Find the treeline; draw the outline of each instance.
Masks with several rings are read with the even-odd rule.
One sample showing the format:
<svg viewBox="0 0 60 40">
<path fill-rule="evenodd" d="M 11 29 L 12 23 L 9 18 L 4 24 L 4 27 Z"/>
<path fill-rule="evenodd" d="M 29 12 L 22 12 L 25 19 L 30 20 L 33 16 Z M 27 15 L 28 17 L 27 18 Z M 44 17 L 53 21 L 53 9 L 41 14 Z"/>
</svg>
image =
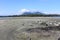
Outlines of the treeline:
<svg viewBox="0 0 60 40">
<path fill-rule="evenodd" d="M 4 16 L 0 16 L 1 17 L 60 17 L 60 15 L 56 15 L 54 14 L 55 15 L 51 15 L 49 14 L 50 15 L 46 15 L 44 14 L 45 15 L 39 14 L 41 15 L 37 14 L 31 14 L 29 15 L 14 15 Z"/>
</svg>

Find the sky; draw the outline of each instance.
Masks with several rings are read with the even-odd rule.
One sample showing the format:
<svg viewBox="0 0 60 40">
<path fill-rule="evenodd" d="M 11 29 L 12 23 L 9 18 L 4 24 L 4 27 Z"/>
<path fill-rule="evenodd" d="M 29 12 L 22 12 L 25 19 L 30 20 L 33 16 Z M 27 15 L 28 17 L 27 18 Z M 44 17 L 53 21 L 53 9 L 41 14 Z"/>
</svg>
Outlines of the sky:
<svg viewBox="0 0 60 40">
<path fill-rule="evenodd" d="M 0 15 L 18 15 L 23 13 L 21 12 L 30 11 L 38 11 L 48 14 L 60 14 L 60 0 L 0 0 Z"/>
</svg>

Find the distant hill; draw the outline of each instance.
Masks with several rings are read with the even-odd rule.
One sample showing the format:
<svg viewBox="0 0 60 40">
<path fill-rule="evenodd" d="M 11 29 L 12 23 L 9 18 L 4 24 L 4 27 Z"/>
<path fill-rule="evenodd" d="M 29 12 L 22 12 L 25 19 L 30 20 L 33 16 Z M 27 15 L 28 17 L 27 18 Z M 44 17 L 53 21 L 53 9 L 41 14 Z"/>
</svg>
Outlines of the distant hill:
<svg viewBox="0 0 60 40">
<path fill-rule="evenodd" d="M 25 12 L 21 15 L 38 15 L 36 14 L 40 15 L 43 15 L 45 13 L 39 12 Z"/>
<path fill-rule="evenodd" d="M 56 14 L 47 14 L 40 12 L 36 11 L 38 12 L 25 12 L 20 15 L 12 15 L 4 16 L 0 16 L 1 17 L 58 17 L 59 16 L 60 18 L 60 15 Z"/>
</svg>

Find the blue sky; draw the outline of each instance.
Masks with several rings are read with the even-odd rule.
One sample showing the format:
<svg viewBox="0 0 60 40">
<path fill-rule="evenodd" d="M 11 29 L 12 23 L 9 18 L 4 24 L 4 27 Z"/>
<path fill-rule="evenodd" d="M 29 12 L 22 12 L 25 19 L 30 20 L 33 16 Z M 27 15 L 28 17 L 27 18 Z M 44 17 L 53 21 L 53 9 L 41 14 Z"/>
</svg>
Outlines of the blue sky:
<svg viewBox="0 0 60 40">
<path fill-rule="evenodd" d="M 60 0 L 0 0 L 0 15 L 8 15 L 21 14 L 21 11 L 27 11 L 25 10 L 30 11 L 28 10 L 32 11 L 36 10 L 49 14 L 49 13 L 52 14 L 52 13 L 55 14 L 60 14 Z"/>
</svg>

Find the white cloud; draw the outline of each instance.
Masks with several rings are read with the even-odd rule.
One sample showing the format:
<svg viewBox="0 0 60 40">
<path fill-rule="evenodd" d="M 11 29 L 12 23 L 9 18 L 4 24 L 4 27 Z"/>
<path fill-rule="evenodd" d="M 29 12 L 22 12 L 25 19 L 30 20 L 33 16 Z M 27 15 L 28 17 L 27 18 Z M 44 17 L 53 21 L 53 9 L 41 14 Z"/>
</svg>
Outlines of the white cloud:
<svg viewBox="0 0 60 40">
<path fill-rule="evenodd" d="M 26 12 L 34 12 L 39 10 L 36 9 L 30 9 L 32 10 L 28 9 L 22 9 L 19 11 L 23 13 Z"/>
<path fill-rule="evenodd" d="M 21 9 L 21 12 L 30 12 L 30 10 L 26 9 Z"/>
<path fill-rule="evenodd" d="M 26 9 L 22 9 L 20 10 L 16 13 L 16 14 L 20 15 L 24 13 L 25 12 L 30 12 L 30 10 Z"/>
<path fill-rule="evenodd" d="M 29 9 L 31 10 L 27 9 L 22 9 L 20 10 L 15 14 L 19 15 L 23 14 L 25 12 L 34 12 L 38 11 L 46 14 L 56 14 L 56 13 L 44 11 L 42 11 L 35 9 Z"/>
<path fill-rule="evenodd" d="M 19 15 L 23 14 L 25 12 L 35 12 L 39 10 L 34 9 L 30 9 L 32 10 L 28 9 L 22 9 L 20 10 L 15 14 Z"/>
<path fill-rule="evenodd" d="M 49 14 L 48 12 L 44 12 L 42 13 Z"/>
</svg>

